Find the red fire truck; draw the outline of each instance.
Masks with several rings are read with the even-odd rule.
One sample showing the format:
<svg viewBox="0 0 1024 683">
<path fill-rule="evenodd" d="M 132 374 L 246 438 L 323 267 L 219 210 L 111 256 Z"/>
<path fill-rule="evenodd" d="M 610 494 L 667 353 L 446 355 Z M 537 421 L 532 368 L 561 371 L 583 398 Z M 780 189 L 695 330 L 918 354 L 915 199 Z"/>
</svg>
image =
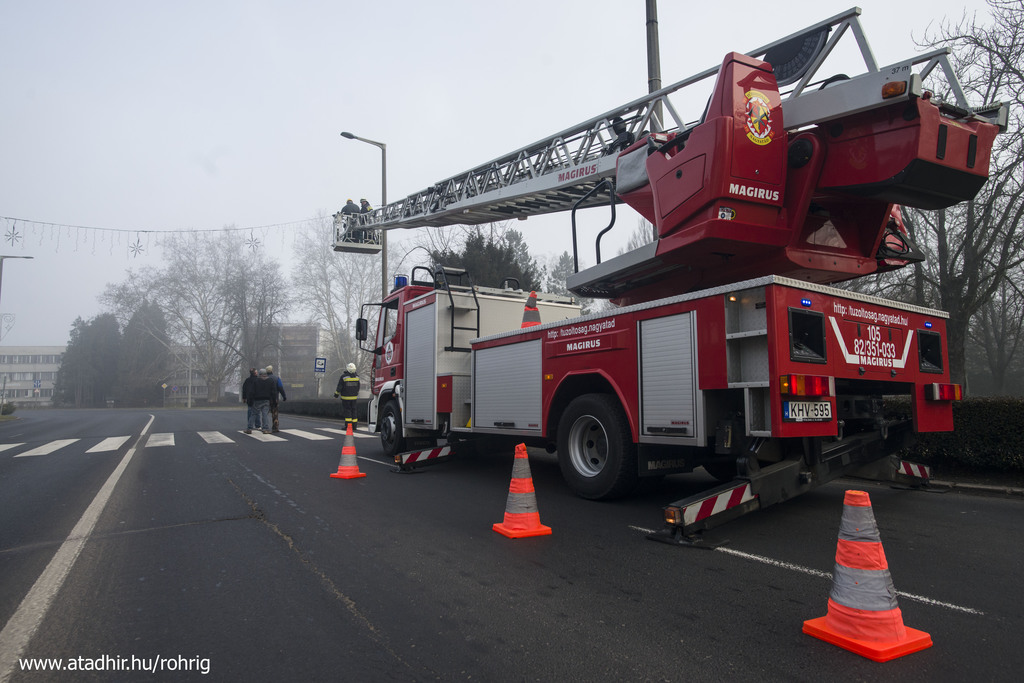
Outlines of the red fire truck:
<svg viewBox="0 0 1024 683">
<path fill-rule="evenodd" d="M 479 440 L 522 442 L 556 451 L 564 479 L 582 497 L 605 500 L 631 492 L 642 479 L 703 468 L 724 484 L 666 507 L 667 534 L 678 538 L 759 507 L 766 507 L 858 469 L 894 479 L 908 473 L 894 455 L 919 432 L 952 430 L 952 404 L 962 393 L 949 379 L 944 312 L 837 289 L 836 282 L 905 266 L 921 257 L 901 221 L 898 205 L 937 209 L 973 198 L 987 177 L 991 146 L 1006 118 L 1006 106 L 969 107 L 941 50 L 880 69 L 873 61 L 854 9 L 748 54 L 731 53 L 715 68 L 358 218 L 339 217 L 336 250 L 346 250 L 346 235 L 403 227 L 484 222 L 571 209 L 575 250 L 577 210 L 607 203 L 614 224 L 615 205 L 624 201 L 655 225 L 658 239 L 644 247 L 602 262 L 598 235 L 595 265 L 568 278 L 568 289 L 580 296 L 610 298 L 615 309 L 583 317 L 570 297 L 539 295 L 540 325 L 519 329 L 527 294 L 514 286 L 485 289 L 450 267 L 418 268 L 380 303 L 376 338 L 364 348 L 375 353 L 369 423 L 403 468 L 440 453 L 469 451 Z M 867 67 L 861 77 L 813 80 L 823 58 L 843 35 L 853 33 Z M 711 95 L 696 121 L 683 122 L 669 96 L 713 77 Z M 922 85 L 941 66 L 953 102 L 942 101 Z M 887 415 L 885 400 L 901 396 L 910 400 L 910 420 Z M 357 339 L 370 341 L 366 315 L 357 325 Z M 658 116 L 666 108 L 676 125 L 665 125 Z"/>
</svg>

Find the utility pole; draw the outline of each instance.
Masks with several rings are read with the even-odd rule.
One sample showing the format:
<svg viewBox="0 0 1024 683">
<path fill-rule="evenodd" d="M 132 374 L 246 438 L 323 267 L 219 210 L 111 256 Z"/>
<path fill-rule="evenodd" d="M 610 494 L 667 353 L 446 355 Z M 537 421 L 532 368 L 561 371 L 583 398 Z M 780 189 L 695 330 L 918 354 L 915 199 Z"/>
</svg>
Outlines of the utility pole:
<svg viewBox="0 0 1024 683">
<path fill-rule="evenodd" d="M 662 88 L 660 64 L 660 52 L 657 11 L 657 0 L 646 0 L 646 18 L 648 77 L 648 93 L 654 93 Z M 657 120 L 658 126 L 663 130 L 661 101 L 653 105 L 653 115 Z"/>
<path fill-rule="evenodd" d="M 647 55 L 648 59 L 648 80 L 649 94 L 661 90 L 660 49 L 658 31 L 657 6 L 657 0 L 646 0 Z M 662 115 L 662 105 L 659 100 L 652 105 L 652 132 L 656 124 L 660 130 L 664 130 Z M 657 241 L 659 237 L 657 227 L 652 224 L 653 240 Z"/>
</svg>

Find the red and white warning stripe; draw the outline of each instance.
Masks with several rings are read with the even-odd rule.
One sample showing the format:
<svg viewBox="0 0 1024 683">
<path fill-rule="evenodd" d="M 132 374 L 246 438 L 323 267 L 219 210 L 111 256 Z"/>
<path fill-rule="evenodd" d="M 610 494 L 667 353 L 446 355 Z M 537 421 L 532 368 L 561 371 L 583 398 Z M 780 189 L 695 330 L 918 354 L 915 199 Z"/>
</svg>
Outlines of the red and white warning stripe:
<svg viewBox="0 0 1024 683">
<path fill-rule="evenodd" d="M 421 463 L 451 455 L 451 446 L 445 446 L 427 450 L 404 453 L 397 455 L 395 460 L 401 465 L 405 465 Z"/>
<path fill-rule="evenodd" d="M 752 493 L 750 483 L 745 483 L 734 488 L 692 503 L 683 510 L 683 519 L 684 525 L 689 525 L 707 518 L 713 515 L 735 507 L 751 500 L 755 497 Z"/>
<path fill-rule="evenodd" d="M 930 479 L 930 467 L 923 465 L 907 461 L 901 461 L 897 473 L 917 478 Z"/>
</svg>

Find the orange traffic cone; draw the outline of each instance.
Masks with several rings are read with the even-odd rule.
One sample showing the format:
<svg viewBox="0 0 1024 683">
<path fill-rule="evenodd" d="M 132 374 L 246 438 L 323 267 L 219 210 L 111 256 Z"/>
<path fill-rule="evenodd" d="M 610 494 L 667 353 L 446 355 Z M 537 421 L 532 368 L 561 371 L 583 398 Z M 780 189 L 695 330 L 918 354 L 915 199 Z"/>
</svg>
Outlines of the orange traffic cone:
<svg viewBox="0 0 1024 683">
<path fill-rule="evenodd" d="M 518 444 L 516 448 L 512 475 L 503 523 L 493 524 L 493 530 L 511 538 L 518 538 L 552 534 L 552 529 L 540 523 L 535 492 L 525 444 Z"/>
<path fill-rule="evenodd" d="M 833 575 L 833 586 L 828 602 L 827 616 L 803 622 L 803 632 L 878 662 L 883 662 L 928 648 L 933 644 L 929 634 L 905 626 L 896 599 L 896 592 L 892 581 L 868 494 L 862 491 L 847 490 L 845 497 Z"/>
<path fill-rule="evenodd" d="M 354 443 L 353 429 L 350 422 L 347 426 L 345 440 L 343 445 L 341 459 L 337 472 L 330 474 L 330 478 L 351 479 L 363 477 L 367 476 L 359 470 L 356 458 L 356 451 Z"/>
<path fill-rule="evenodd" d="M 536 295 L 535 291 L 531 291 L 530 295 L 524 307 L 521 329 L 536 326 L 541 324 L 541 320 L 539 311 L 536 305 Z"/>
</svg>

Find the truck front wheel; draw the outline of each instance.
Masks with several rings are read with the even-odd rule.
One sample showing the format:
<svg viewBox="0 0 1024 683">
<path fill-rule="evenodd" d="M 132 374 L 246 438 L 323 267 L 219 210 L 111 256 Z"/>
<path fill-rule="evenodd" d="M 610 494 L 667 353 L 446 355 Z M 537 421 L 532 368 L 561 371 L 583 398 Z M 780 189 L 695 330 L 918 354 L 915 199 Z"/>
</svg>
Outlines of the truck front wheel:
<svg viewBox="0 0 1024 683">
<path fill-rule="evenodd" d="M 610 499 L 631 493 L 636 487 L 638 480 L 636 452 L 628 422 L 616 399 L 607 394 L 586 394 L 573 400 L 563 414 L 558 427 L 558 460 L 564 478 L 579 496 L 589 499 Z"/>
<path fill-rule="evenodd" d="M 393 399 L 385 403 L 379 422 L 382 448 L 387 457 L 391 458 L 405 450 L 405 440 L 403 435 L 402 420 L 399 406 L 397 401 Z"/>
</svg>

